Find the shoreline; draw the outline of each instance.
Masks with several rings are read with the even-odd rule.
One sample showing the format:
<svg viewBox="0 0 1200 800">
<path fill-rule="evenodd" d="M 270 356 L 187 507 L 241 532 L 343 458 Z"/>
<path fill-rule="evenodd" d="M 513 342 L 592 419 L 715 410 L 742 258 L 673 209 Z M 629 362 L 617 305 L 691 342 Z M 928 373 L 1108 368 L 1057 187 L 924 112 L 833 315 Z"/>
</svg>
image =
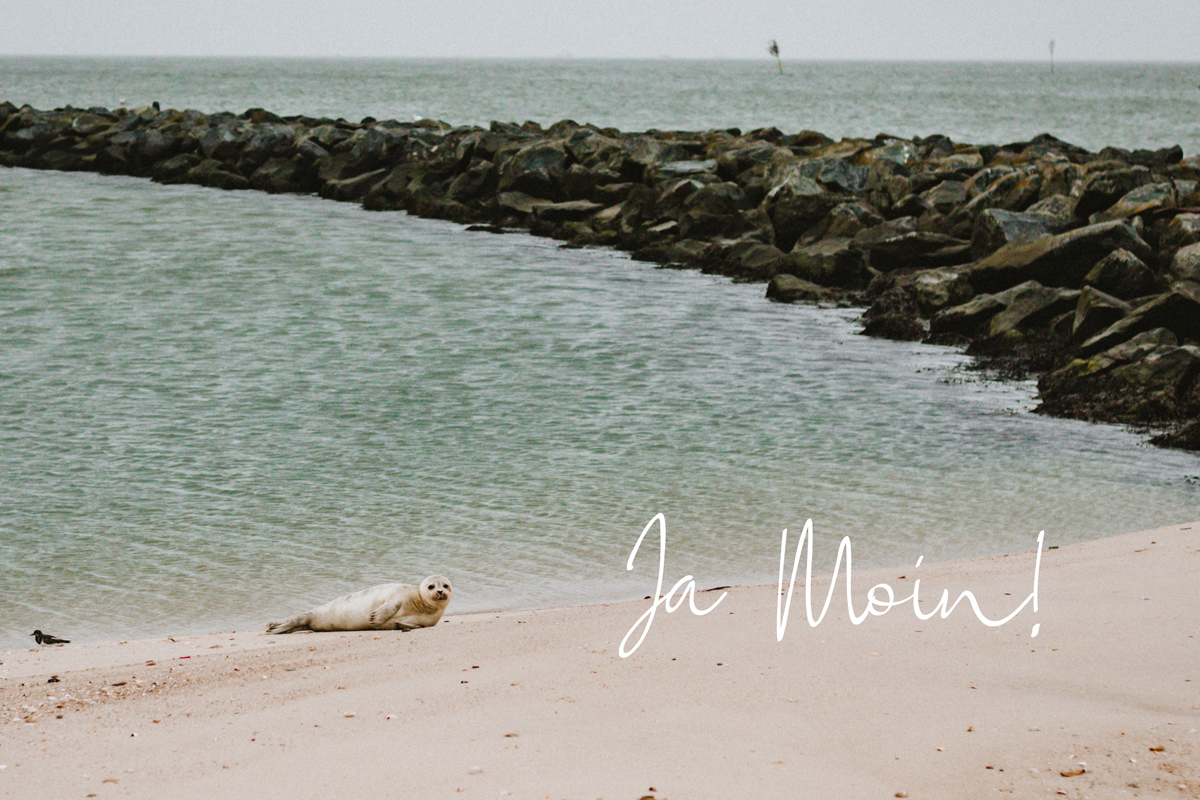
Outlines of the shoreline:
<svg viewBox="0 0 1200 800">
<path fill-rule="evenodd" d="M 987 628 L 964 603 L 945 618 L 919 619 L 905 606 L 853 625 L 839 584 L 827 619 L 811 628 L 798 594 L 783 639 L 777 641 L 775 586 L 737 586 L 706 616 L 661 610 L 638 651 L 621 659 L 618 644 L 650 604 L 640 601 L 558 609 L 450 615 L 434 628 L 409 632 L 359 632 L 268 636 L 257 631 L 5 652 L 0 660 L 0 796 L 333 797 L 425 792 L 427 796 L 706 797 L 710 796 L 975 797 L 985 793 L 1200 797 L 1200 641 L 1194 623 L 1200 607 L 1200 521 L 1043 550 L 1037 612 L 1025 607 L 1010 624 Z M 939 592 L 971 590 L 992 618 L 1008 613 L 1030 589 L 1035 554 L 1030 552 L 854 572 L 855 613 L 861 613 L 869 587 L 884 581 L 900 592 L 920 578 L 923 608 L 932 610 Z M 701 609 L 719 594 L 698 593 Z M 820 598 L 828 575 L 813 578 Z"/>
</svg>

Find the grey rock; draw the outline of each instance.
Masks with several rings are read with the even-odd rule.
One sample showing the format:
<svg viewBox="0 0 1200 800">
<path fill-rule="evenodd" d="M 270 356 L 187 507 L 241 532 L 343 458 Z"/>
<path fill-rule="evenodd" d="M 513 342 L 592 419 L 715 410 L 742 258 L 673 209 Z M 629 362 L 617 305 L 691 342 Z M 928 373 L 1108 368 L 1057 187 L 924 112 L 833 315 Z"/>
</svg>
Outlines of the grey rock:
<svg viewBox="0 0 1200 800">
<path fill-rule="evenodd" d="M 1013 286 L 1028 280 L 1035 280 L 1047 286 L 1081 287 L 1084 278 L 1100 260 L 1117 249 L 1124 249 L 1144 260 L 1153 258 L 1152 250 L 1127 222 L 1113 221 L 1089 226 L 1028 242 L 1019 242 L 1006 245 L 973 265 L 969 277 L 973 287 L 981 293 L 992 292 Z"/>
<path fill-rule="evenodd" d="M 1085 178 L 1081 187 L 1076 212 L 1079 217 L 1088 218 L 1093 214 L 1104 211 L 1112 206 L 1121 198 L 1137 188 L 1153 181 L 1153 176 L 1147 168 L 1138 166 L 1129 168 L 1110 169 L 1093 172 Z"/>
<path fill-rule="evenodd" d="M 1092 215 L 1090 219 L 1092 223 L 1128 218 L 1158 209 L 1174 207 L 1178 201 L 1176 189 L 1172 183 L 1154 183 L 1141 186 L 1130 191 L 1105 210 Z"/>
<path fill-rule="evenodd" d="M 1200 282 L 1200 242 L 1180 248 L 1174 255 L 1171 262 L 1171 277 L 1176 280 Z"/>
<path fill-rule="evenodd" d="M 842 237 L 824 239 L 807 245 L 798 244 L 787 256 L 785 269 L 789 273 L 819 285 L 852 288 L 861 288 L 863 284 L 864 263 L 861 253 L 850 246 L 850 239 Z"/>
<path fill-rule="evenodd" d="M 910 289 L 902 286 L 894 286 L 881 294 L 863 314 L 864 334 L 872 337 L 885 338 L 901 341 L 918 341 L 925 338 L 928 333 L 927 324 L 922 316 Z"/>
<path fill-rule="evenodd" d="M 451 182 L 447 189 L 447 196 L 459 202 L 463 202 L 486 195 L 490 195 L 496 188 L 498 181 L 497 171 L 493 162 L 480 158 L 473 158 L 465 171 L 456 176 Z"/>
<path fill-rule="evenodd" d="M 782 249 L 789 250 L 805 232 L 819 223 L 838 205 L 853 199 L 845 195 L 830 192 L 813 178 L 793 172 L 767 192 L 767 212 L 771 221 L 776 244 Z"/>
<path fill-rule="evenodd" d="M 790 274 L 778 274 L 769 281 L 766 291 L 766 298 L 775 302 L 792 303 L 801 301 L 816 302 L 832 300 L 831 290 Z"/>
<path fill-rule="evenodd" d="M 1102 374 L 1119 365 L 1141 360 L 1152 353 L 1163 352 L 1178 345 L 1177 337 L 1167 329 L 1158 328 L 1140 333 L 1129 340 L 1100 353 L 1095 354 L 1087 358 L 1076 358 L 1051 375 L 1050 383 L 1061 385 L 1064 379 L 1080 379 Z"/>
<path fill-rule="evenodd" d="M 1200 341 L 1200 283 L 1178 282 L 1172 286 L 1171 290 L 1133 309 L 1130 314 L 1087 340 L 1080 347 L 1080 357 L 1086 357 L 1109 349 L 1132 338 L 1139 333 L 1157 328 L 1167 328 L 1181 340 Z"/>
<path fill-rule="evenodd" d="M 380 168 L 369 172 L 338 180 L 330 180 L 323 183 L 320 188 L 320 196 L 344 202 L 360 200 L 367 195 L 370 190 L 388 177 L 390 171 L 386 168 Z"/>
<path fill-rule="evenodd" d="M 558 143 L 539 142 L 524 147 L 512 154 L 502 163 L 497 162 L 499 173 L 498 189 L 502 192 L 514 191 L 552 200 L 561 199 L 562 193 L 561 181 L 568 156 L 563 146 Z"/>
<path fill-rule="evenodd" d="M 1156 276 L 1144 262 L 1132 253 L 1121 247 L 1100 260 L 1083 279 L 1085 285 L 1093 286 L 1105 293 L 1124 300 L 1144 296 L 1155 288 L 1157 283 Z"/>
<path fill-rule="evenodd" d="M 206 159 L 186 173 L 188 182 L 210 187 L 228 190 L 246 189 L 250 188 L 250 181 L 243 176 L 228 171 L 225 164 L 214 159 Z"/>
<path fill-rule="evenodd" d="M 949 214 L 967 201 L 967 185 L 962 180 L 945 180 L 922 193 L 921 197 L 929 207 L 943 214 Z"/>
<path fill-rule="evenodd" d="M 958 306 L 970 300 L 974 293 L 961 269 L 951 268 L 936 268 L 916 272 L 911 275 L 908 282 L 912 289 L 914 298 L 922 314 L 926 316 L 930 316 L 947 307 Z"/>
<path fill-rule="evenodd" d="M 1048 328 L 1053 319 L 1061 314 L 1074 309 L 1079 299 L 1080 291 L 1055 287 L 1046 287 L 1031 281 L 1021 285 L 1020 290 L 1012 293 L 1011 300 L 1004 309 L 991 318 L 987 331 L 988 337 L 994 339 L 1008 335 L 1012 331 Z"/>
<path fill-rule="evenodd" d="M 740 214 L 745 208 L 745 195 L 737 183 L 723 182 L 703 186 L 690 194 L 684 202 L 682 216 L 680 220 L 681 232 L 685 238 L 703 238 L 718 235 L 737 235 L 744 226 Z"/>
<path fill-rule="evenodd" d="M 1008 244 L 1033 241 L 1053 234 L 1057 228 L 1056 220 L 1051 216 L 1038 213 L 1008 211 L 998 208 L 986 209 L 976 217 L 972 233 L 970 249 L 973 258 L 980 259 Z"/>
<path fill-rule="evenodd" d="M 814 158 L 801 161 L 797 168 L 800 175 L 813 178 L 830 191 L 846 193 L 859 193 L 865 188 L 868 176 L 868 168 L 851 165 L 845 158 Z"/>
<path fill-rule="evenodd" d="M 199 138 L 199 147 L 204 156 L 209 159 L 219 161 L 231 161 L 239 153 L 246 134 L 239 123 L 233 122 L 225 122 L 209 128 Z"/>
<path fill-rule="evenodd" d="M 308 170 L 301 159 L 293 158 L 274 157 L 266 160 L 250 177 L 251 188 L 272 193 L 298 193 L 307 191 L 312 188 Z"/>
<path fill-rule="evenodd" d="M 550 222 L 563 222 L 584 220 L 604 208 L 603 204 L 587 200 L 576 200 L 533 206 L 533 213 L 539 219 Z"/>
<path fill-rule="evenodd" d="M 1053 194 L 1043 198 L 1025 209 L 1027 213 L 1038 214 L 1048 217 L 1052 220 L 1053 232 L 1057 233 L 1068 228 L 1074 218 L 1077 199 L 1064 194 Z"/>
<path fill-rule="evenodd" d="M 930 330 L 933 335 L 951 335 L 972 336 L 977 335 L 992 318 L 1010 305 L 1014 297 L 1030 288 L 1041 285 L 1031 281 L 994 294 L 979 294 L 965 303 L 945 308 L 935 313 L 930 322 Z"/>
<path fill-rule="evenodd" d="M 860 202 L 847 202 L 835 206 L 821 222 L 805 236 L 806 240 L 829 237 L 836 238 L 851 238 L 864 230 L 883 223 L 883 218 L 872 208 Z"/>
<path fill-rule="evenodd" d="M 741 280 L 756 281 L 768 281 L 781 273 L 787 257 L 783 252 L 772 246 L 752 239 L 743 239 L 720 247 L 718 256 L 721 266 L 719 272 Z"/>
<path fill-rule="evenodd" d="M 888 230 L 889 222 L 872 229 L 865 230 L 854 237 L 852 245 L 862 253 L 869 269 L 886 272 L 902 269 L 922 269 L 963 263 L 969 259 L 969 243 L 943 234 L 920 231 L 909 231 L 893 232 Z"/>
<path fill-rule="evenodd" d="M 1153 391 L 1170 391 L 1179 392 L 1187 389 L 1200 372 L 1200 348 L 1192 345 L 1185 345 L 1153 352 L 1142 359 L 1113 370 L 1113 377 L 1141 388 Z"/>
<path fill-rule="evenodd" d="M 1081 291 L 1075 310 L 1071 332 L 1072 339 L 1077 342 L 1082 342 L 1128 315 L 1131 309 L 1128 303 L 1091 286 L 1086 286 Z"/>
<path fill-rule="evenodd" d="M 538 208 L 551 205 L 553 201 L 548 200 L 517 191 L 501 192 L 497 197 L 497 203 L 500 208 L 515 212 L 521 215 L 532 215 Z"/>
<path fill-rule="evenodd" d="M 1200 242 L 1200 214 L 1192 213 L 1179 213 L 1170 220 L 1163 228 L 1159 238 L 1159 248 L 1163 255 L 1170 259 L 1178 249 Z"/>
<path fill-rule="evenodd" d="M 661 178 L 683 177 L 700 174 L 715 173 L 717 165 L 715 158 L 705 160 L 684 160 L 664 163 L 657 168 L 657 175 Z"/>
</svg>

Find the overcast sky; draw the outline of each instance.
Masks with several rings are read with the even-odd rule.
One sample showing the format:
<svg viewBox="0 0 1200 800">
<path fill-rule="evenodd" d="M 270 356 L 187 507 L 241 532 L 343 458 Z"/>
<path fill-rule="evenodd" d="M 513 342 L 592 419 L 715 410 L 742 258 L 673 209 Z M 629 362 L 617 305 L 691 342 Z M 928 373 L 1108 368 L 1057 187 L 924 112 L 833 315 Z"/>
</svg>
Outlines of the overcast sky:
<svg viewBox="0 0 1200 800">
<path fill-rule="evenodd" d="M 1049 40 L 1056 40 L 1055 60 L 1156 61 L 1200 62 L 1200 0 L 740 0 L 297 0 L 0 0 L 0 55 L 80 55 L 438 57 L 765 58 L 766 42 L 777 39 L 784 59 L 1046 60 Z"/>
</svg>

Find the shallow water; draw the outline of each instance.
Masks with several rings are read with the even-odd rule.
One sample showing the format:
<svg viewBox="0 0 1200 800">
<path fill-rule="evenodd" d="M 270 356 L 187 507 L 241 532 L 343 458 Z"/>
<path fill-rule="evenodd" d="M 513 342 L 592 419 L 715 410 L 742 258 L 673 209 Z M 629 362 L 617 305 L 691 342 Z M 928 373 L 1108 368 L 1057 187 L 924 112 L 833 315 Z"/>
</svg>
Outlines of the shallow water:
<svg viewBox="0 0 1200 800">
<path fill-rule="evenodd" d="M 0 169 L 0 447 L 0 648 L 27 646 L 33 627 L 83 641 L 249 627 L 368 584 L 444 572 L 457 586 L 450 612 L 571 604 L 643 596 L 653 588 L 653 549 L 627 574 L 624 563 L 637 535 L 656 512 L 668 516 L 669 577 L 690 573 L 703 585 L 776 579 L 780 531 L 813 517 L 825 565 L 839 537 L 852 536 L 857 564 L 880 565 L 1032 548 L 1040 529 L 1056 544 L 1197 518 L 1197 456 L 1153 449 L 1125 430 L 1034 416 L 1031 385 L 980 382 L 951 349 L 859 337 L 858 311 L 769 304 L 761 286 L 653 267 L 604 249 L 561 250 L 549 239 L 467 232 L 458 226 L 322 200 L 158 185 L 136 179 Z M 190 106 L 288 105 L 247 93 L 240 103 L 179 102 Z"/>
</svg>

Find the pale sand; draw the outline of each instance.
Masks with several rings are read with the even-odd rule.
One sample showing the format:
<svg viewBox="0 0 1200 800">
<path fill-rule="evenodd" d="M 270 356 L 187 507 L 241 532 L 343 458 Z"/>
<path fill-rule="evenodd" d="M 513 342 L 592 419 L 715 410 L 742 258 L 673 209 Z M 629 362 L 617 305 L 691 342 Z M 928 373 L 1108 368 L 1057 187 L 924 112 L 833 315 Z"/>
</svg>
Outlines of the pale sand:
<svg viewBox="0 0 1200 800">
<path fill-rule="evenodd" d="M 406 633 L 328 633 L 269 637 L 256 632 L 9 652 L 0 655 L 0 796 L 7 798 L 614 798 L 895 798 L 1041 797 L 1200 797 L 1200 522 L 1043 551 L 1038 613 L 1028 607 L 1004 627 L 985 628 L 964 603 L 947 619 L 917 620 L 909 605 L 853 626 L 841 590 L 827 620 L 811 629 L 799 596 L 782 643 L 775 640 L 775 587 L 736 587 L 710 616 L 660 613 L 641 648 L 630 659 L 617 657 L 618 644 L 649 603 L 448 617 L 435 628 Z M 919 577 L 927 610 L 943 588 L 974 591 L 991 617 L 1005 616 L 1032 588 L 1034 553 L 854 574 L 858 609 L 868 587 L 883 580 L 902 590 Z M 654 555 L 648 548 L 638 569 L 652 588 Z M 700 593 L 701 607 L 719 595 Z"/>
</svg>

